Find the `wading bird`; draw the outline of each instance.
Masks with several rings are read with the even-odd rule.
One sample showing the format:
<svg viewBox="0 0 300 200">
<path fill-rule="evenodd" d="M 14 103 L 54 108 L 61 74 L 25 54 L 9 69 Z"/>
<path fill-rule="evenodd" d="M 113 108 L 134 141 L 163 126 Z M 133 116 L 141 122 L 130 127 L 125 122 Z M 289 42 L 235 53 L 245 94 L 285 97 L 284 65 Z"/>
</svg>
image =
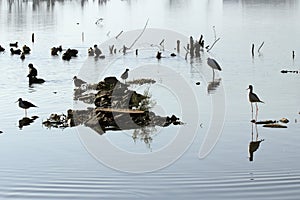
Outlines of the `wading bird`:
<svg viewBox="0 0 300 200">
<path fill-rule="evenodd" d="M 30 102 L 22 100 L 22 98 L 20 98 L 15 102 L 19 102 L 19 107 L 25 109 L 25 116 L 27 116 L 27 109 L 33 107 L 38 107 L 36 106 Z"/>
<path fill-rule="evenodd" d="M 73 78 L 74 82 L 74 85 L 77 87 L 81 87 L 81 85 L 86 84 L 86 82 L 78 78 L 76 77 L 78 76 L 74 76 Z"/>
<path fill-rule="evenodd" d="M 251 104 L 255 103 L 256 107 L 256 115 L 257 117 L 258 108 L 258 104 L 257 106 L 258 101 L 260 103 L 264 103 L 264 102 L 260 100 L 258 96 L 253 92 L 253 86 L 251 85 L 250 84 L 248 88 L 249 90 L 249 101 L 251 105 L 252 117 L 253 119 L 253 105 Z"/>
<path fill-rule="evenodd" d="M 220 66 L 215 59 L 211 58 L 208 58 L 207 60 L 207 64 L 212 68 L 213 72 L 213 79 L 214 77 L 214 70 L 217 70 L 222 71 L 221 67 Z"/>
<path fill-rule="evenodd" d="M 121 75 L 121 79 L 123 79 L 126 83 L 126 79 L 128 78 L 128 73 L 129 69 L 126 69 L 124 73 Z"/>
</svg>

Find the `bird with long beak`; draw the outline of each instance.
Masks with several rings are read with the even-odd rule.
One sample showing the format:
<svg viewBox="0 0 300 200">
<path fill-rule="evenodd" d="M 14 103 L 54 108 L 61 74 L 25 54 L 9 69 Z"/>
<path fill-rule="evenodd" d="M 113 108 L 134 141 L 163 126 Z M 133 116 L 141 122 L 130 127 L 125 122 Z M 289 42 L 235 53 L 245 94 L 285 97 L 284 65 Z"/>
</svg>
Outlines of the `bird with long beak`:
<svg viewBox="0 0 300 200">
<path fill-rule="evenodd" d="M 27 109 L 31 108 L 32 107 L 38 107 L 30 102 L 22 100 L 22 98 L 20 98 L 15 102 L 19 102 L 19 107 L 25 109 L 25 116 L 27 116 Z"/>
<path fill-rule="evenodd" d="M 249 101 L 251 105 L 252 117 L 253 119 L 253 103 L 255 103 L 256 107 L 256 115 L 257 117 L 258 107 L 257 103 L 264 103 L 264 102 L 260 100 L 258 96 L 253 92 L 253 87 L 252 85 L 248 85 L 250 86 L 246 89 L 248 90 L 249 88 Z"/>
<path fill-rule="evenodd" d="M 216 60 L 212 58 L 208 58 L 207 60 L 207 64 L 212 68 L 213 72 L 213 80 L 214 78 L 214 70 L 222 71 L 221 67 L 220 66 Z"/>
</svg>

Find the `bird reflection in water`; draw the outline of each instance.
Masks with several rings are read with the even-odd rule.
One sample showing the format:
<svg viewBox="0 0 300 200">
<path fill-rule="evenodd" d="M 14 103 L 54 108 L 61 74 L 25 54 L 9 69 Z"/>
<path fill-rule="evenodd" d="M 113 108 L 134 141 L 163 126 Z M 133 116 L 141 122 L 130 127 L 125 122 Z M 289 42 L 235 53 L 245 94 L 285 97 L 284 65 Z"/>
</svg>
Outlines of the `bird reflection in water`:
<svg viewBox="0 0 300 200">
<path fill-rule="evenodd" d="M 23 118 L 19 120 L 19 125 L 20 131 L 24 126 L 28 126 L 35 121 L 38 117 L 39 116 L 32 116 L 31 118 L 25 117 L 23 117 Z"/>
<path fill-rule="evenodd" d="M 257 124 L 255 123 L 250 123 L 252 124 L 251 141 L 249 144 L 249 161 L 252 162 L 254 158 L 254 152 L 258 150 L 260 146 L 260 143 L 265 140 L 264 139 L 260 139 L 259 141 L 258 137 L 259 137 L 258 133 Z M 256 133 L 255 140 L 254 139 L 254 135 L 253 130 L 254 128 L 253 127 L 255 126 Z"/>
<path fill-rule="evenodd" d="M 221 78 L 214 79 L 214 76 L 213 79 L 211 82 L 208 82 L 207 90 L 208 94 L 213 94 L 220 85 L 221 83 Z"/>
</svg>

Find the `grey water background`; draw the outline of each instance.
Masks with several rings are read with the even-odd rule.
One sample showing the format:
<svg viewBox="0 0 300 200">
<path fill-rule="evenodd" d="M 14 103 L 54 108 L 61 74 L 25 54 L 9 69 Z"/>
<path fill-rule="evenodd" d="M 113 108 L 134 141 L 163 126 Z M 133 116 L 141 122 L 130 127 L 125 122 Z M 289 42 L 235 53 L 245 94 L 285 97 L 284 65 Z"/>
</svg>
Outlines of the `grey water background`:
<svg viewBox="0 0 300 200">
<path fill-rule="evenodd" d="M 102 3 L 95 1 L 53 1 L 53 5 L 47 1 L 5 1 L 1 0 L 0 5 L 0 44 L 6 48 L 5 52 L 0 54 L 1 72 L 1 103 L 0 148 L 0 199 L 7 199 L 181 199 L 185 198 L 224 199 L 298 199 L 300 195 L 299 150 L 299 96 L 299 74 L 280 74 L 281 69 L 300 70 L 298 52 L 300 52 L 299 26 L 300 8 L 299 1 L 287 0 L 265 1 L 219 1 L 195 1 L 166 0 L 160 1 L 121 1 L 113 0 Z M 118 34 L 121 30 L 128 31 L 142 28 L 149 17 L 149 27 L 173 30 L 188 36 L 192 35 L 197 38 L 202 33 L 207 44 L 211 44 L 214 39 L 213 25 L 220 40 L 209 54 L 220 62 L 223 70 L 219 75 L 226 94 L 226 113 L 224 126 L 221 136 L 212 152 L 202 160 L 198 158 L 199 149 L 210 124 L 211 114 L 211 95 L 207 91 L 207 71 L 211 72 L 205 60 L 208 55 L 202 55 L 202 62 L 195 62 L 196 73 L 189 63 L 180 60 L 176 62 L 166 59 L 164 64 L 171 66 L 178 65 L 175 70 L 190 77 L 191 86 L 198 92 L 200 113 L 198 117 L 202 124 L 188 150 L 175 162 L 163 169 L 151 173 L 133 174 L 114 170 L 100 163 L 89 154 L 79 138 L 76 128 L 63 129 L 48 129 L 42 126 L 42 122 L 52 113 L 64 113 L 78 103 L 73 101 L 73 87 L 72 77 L 78 73 L 88 58 L 87 49 L 95 43 L 99 44 Z M 250 122 L 251 112 L 246 89 L 250 83 L 254 85 L 254 90 L 265 103 L 259 105 L 259 119 L 279 119 L 286 116 L 290 121 L 287 129 L 268 129 L 257 126 L 258 137 L 265 140 L 254 154 L 254 162 L 249 162 L 248 148 L 253 127 L 254 140 L 257 132 Z M 119 146 L 129 151 L 148 153 L 163 147 L 173 138 L 176 126 L 161 130 L 154 138 L 150 148 L 141 141 L 134 142 L 128 134 L 110 133 L 103 135 Z M 19 129 L 18 122 L 24 115 L 24 111 L 19 108 L 15 102 L 19 97 L 29 100 L 40 107 L 28 110 L 29 116 L 36 115 L 40 117 L 30 125 Z M 71 47 L 79 50 L 79 56 L 68 63 L 50 55 L 50 47 L 61 45 L 66 48 Z M 8 44 L 19 40 L 20 45 L 26 44 L 31 47 L 32 53 L 22 62 L 19 56 L 10 56 Z M 27 65 L 31 62 L 38 68 L 40 77 L 45 79 L 46 83 L 29 87 L 26 78 L 28 71 Z M 265 43 L 259 56 L 256 51 L 253 59 L 251 56 L 251 43 L 255 44 L 256 50 L 263 40 Z M 159 91 L 153 95 L 157 102 L 168 102 L 171 95 L 162 96 Z M 109 74 L 120 76 L 124 69 L 117 64 L 110 69 Z M 36 37 L 34 45 L 31 42 L 31 35 L 34 31 Z M 95 21 L 101 17 L 105 19 L 97 26 Z M 292 60 L 292 50 L 296 51 L 296 59 Z M 202 82 L 200 86 L 194 85 L 198 81 Z M 180 111 L 174 106 L 174 112 Z M 164 111 L 169 115 L 169 108 Z M 128 65 L 132 64 L 129 58 Z"/>
</svg>

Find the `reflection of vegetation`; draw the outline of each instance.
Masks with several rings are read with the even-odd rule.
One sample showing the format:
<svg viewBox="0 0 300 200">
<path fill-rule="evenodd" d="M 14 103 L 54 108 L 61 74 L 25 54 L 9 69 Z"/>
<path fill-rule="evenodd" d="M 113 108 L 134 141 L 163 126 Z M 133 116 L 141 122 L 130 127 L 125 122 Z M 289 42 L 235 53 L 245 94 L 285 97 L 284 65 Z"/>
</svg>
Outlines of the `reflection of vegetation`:
<svg viewBox="0 0 300 200">
<path fill-rule="evenodd" d="M 152 97 L 152 96 L 149 90 L 151 89 L 148 86 L 147 90 L 146 88 L 143 95 L 148 98 L 146 98 L 142 100 L 137 108 L 138 110 L 142 110 L 145 111 L 149 110 L 155 106 L 156 104 L 156 102 L 150 98 Z"/>
<path fill-rule="evenodd" d="M 147 146 L 149 148 L 151 147 L 152 139 L 153 141 L 152 135 L 155 131 L 156 133 L 156 128 L 152 126 L 148 127 L 143 127 L 139 129 L 135 129 L 132 135 L 132 137 L 135 143 L 138 140 L 143 141 Z"/>
</svg>

